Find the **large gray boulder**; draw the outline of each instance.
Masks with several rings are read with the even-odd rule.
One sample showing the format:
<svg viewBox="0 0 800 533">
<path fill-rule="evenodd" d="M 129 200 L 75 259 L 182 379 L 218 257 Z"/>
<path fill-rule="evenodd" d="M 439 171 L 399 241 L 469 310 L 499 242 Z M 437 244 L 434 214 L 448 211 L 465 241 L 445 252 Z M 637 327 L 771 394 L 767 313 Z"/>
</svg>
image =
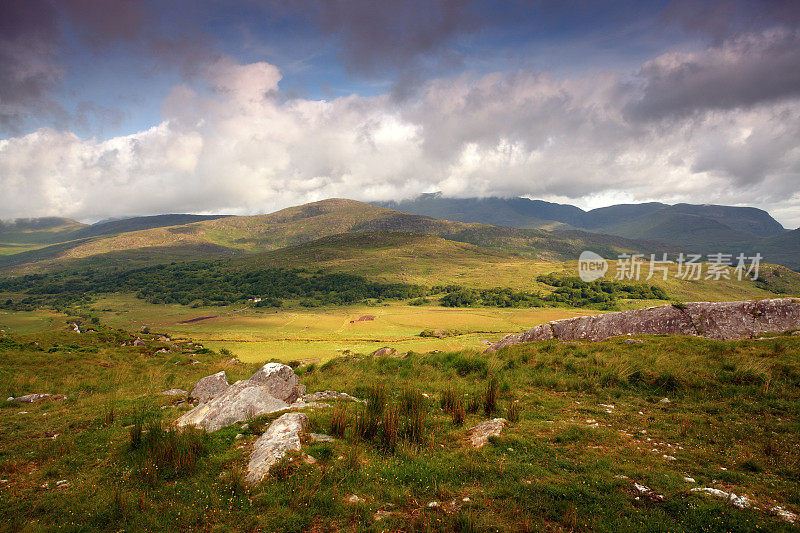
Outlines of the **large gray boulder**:
<svg viewBox="0 0 800 533">
<path fill-rule="evenodd" d="M 267 387 L 271 395 L 288 403 L 292 403 L 305 393 L 305 386 L 300 384 L 298 378 L 291 367 L 280 363 L 267 363 L 258 370 L 248 381 Z"/>
<path fill-rule="evenodd" d="M 213 432 L 231 424 L 244 421 L 250 418 L 283 410 L 289 408 L 289 404 L 273 396 L 268 387 L 247 380 L 243 380 L 235 383 L 229 387 L 219 396 L 199 405 L 179 418 L 177 422 L 178 427 L 191 426 L 202 428 L 209 432 Z"/>
<path fill-rule="evenodd" d="M 248 464 L 246 478 L 249 483 L 258 483 L 268 474 L 271 467 L 284 457 L 290 451 L 301 451 L 301 434 L 305 432 L 308 426 L 308 418 L 306 414 L 292 411 L 281 416 L 274 421 L 265 432 L 254 444 L 250 460 Z"/>
<path fill-rule="evenodd" d="M 190 393 L 190 397 L 196 399 L 201 403 L 207 402 L 211 399 L 220 395 L 228 389 L 229 383 L 224 370 L 217 373 L 200 379 L 195 385 Z"/>
<path fill-rule="evenodd" d="M 637 310 L 571 318 L 539 325 L 520 334 L 509 335 L 489 347 L 486 351 L 495 351 L 503 347 L 522 343 L 549 339 L 572 340 L 583 339 L 597 341 L 620 335 L 668 334 L 701 336 L 719 340 L 735 340 L 749 338 L 766 333 L 779 333 L 800 327 L 800 300 L 791 298 L 728 302 L 695 302 L 679 306 L 667 305 Z"/>
</svg>

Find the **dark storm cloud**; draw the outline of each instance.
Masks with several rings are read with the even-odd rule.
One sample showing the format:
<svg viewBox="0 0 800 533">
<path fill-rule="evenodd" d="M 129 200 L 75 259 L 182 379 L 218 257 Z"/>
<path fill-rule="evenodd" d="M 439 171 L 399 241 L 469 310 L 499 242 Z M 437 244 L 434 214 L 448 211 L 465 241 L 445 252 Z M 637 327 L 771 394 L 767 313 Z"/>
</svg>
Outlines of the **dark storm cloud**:
<svg viewBox="0 0 800 533">
<path fill-rule="evenodd" d="M 0 127 L 15 131 L 21 122 L 32 112 L 39 108 L 52 110 L 56 107 L 48 98 L 49 91 L 61 80 L 62 71 L 56 61 L 56 52 L 59 39 L 57 13 L 51 4 L 44 0 L 6 0 L 0 3 Z"/>
<path fill-rule="evenodd" d="M 800 30 L 775 29 L 756 34 L 742 35 L 699 53 L 673 53 L 665 54 L 645 64 L 639 74 L 644 86 L 641 98 L 628 108 L 632 116 L 641 119 L 686 115 L 705 110 L 743 107 L 800 96 Z"/>
<path fill-rule="evenodd" d="M 316 22 L 322 30 L 338 37 L 341 41 L 341 56 L 345 66 L 354 71 L 371 74 L 380 73 L 389 68 L 406 68 L 417 62 L 421 57 L 439 52 L 455 37 L 476 31 L 480 25 L 476 12 L 472 9 L 476 2 L 472 0 L 386 0 L 378 2 L 367 0 L 305 0 L 302 7 L 311 11 Z"/>
<path fill-rule="evenodd" d="M 800 2 L 791 0 L 674 0 L 662 13 L 662 19 L 668 23 L 676 23 L 688 32 L 711 38 L 714 43 L 719 44 L 724 40 L 732 36 L 779 25 L 796 29 L 800 23 Z"/>
<path fill-rule="evenodd" d="M 113 41 L 124 40 L 132 41 L 139 38 L 145 26 L 146 12 L 144 3 L 140 0 L 61 0 L 61 4 L 75 28 L 79 30 L 83 39 L 92 47 L 100 48 Z"/>
</svg>

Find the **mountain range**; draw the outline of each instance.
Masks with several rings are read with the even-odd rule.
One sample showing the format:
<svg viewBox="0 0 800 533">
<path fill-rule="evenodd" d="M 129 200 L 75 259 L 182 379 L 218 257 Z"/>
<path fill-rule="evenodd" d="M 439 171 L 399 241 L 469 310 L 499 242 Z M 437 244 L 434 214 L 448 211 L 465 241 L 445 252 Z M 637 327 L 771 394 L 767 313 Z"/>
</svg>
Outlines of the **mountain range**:
<svg viewBox="0 0 800 533">
<path fill-rule="evenodd" d="M 479 256 L 486 250 L 502 254 L 512 254 L 546 262 L 573 260 L 586 248 L 613 259 L 620 253 L 702 252 L 759 252 L 770 262 L 800 269 L 800 230 L 787 231 L 766 212 L 755 208 L 680 204 L 672 206 L 658 203 L 620 205 L 587 211 L 572 206 L 522 198 L 454 199 L 431 193 L 410 201 L 373 205 L 346 199 L 330 199 L 285 209 L 271 214 L 244 216 L 171 214 L 106 221 L 90 225 L 63 218 L 24 219 L 0 224 L 0 268 L 34 271 L 84 263 L 120 266 L 259 254 L 303 245 L 304 254 L 313 258 L 314 242 L 320 241 L 320 249 L 330 250 L 332 241 L 353 251 L 364 242 L 357 234 L 384 235 L 395 233 L 426 235 L 426 254 L 438 246 L 449 254 L 456 250 L 446 243 L 467 243 L 474 248 L 458 247 L 458 253 Z M 377 242 L 394 242 L 380 237 Z"/>
<path fill-rule="evenodd" d="M 674 252 L 700 253 L 705 255 L 716 253 L 761 253 L 768 261 L 800 270 L 800 229 L 789 231 L 765 211 L 757 208 L 716 205 L 677 204 L 671 205 L 656 202 L 636 204 L 621 204 L 585 211 L 575 206 L 521 198 L 448 198 L 439 193 L 422 194 L 414 199 L 398 202 L 379 202 L 375 205 L 410 213 L 464 222 L 501 225 L 514 227 L 548 229 L 555 235 L 567 235 L 576 230 L 637 240 L 655 241 Z"/>
</svg>

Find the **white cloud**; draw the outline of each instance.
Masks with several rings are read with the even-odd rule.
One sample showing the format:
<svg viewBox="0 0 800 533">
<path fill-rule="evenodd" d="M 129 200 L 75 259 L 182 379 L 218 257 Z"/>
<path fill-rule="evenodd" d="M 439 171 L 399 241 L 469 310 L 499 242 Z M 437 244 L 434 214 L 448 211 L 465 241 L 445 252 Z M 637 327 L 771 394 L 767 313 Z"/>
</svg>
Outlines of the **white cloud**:
<svg viewBox="0 0 800 533">
<path fill-rule="evenodd" d="M 613 72 L 563 80 L 536 72 L 500 73 L 433 80 L 422 87 L 417 97 L 399 104 L 388 95 L 366 98 L 354 95 L 330 101 L 285 99 L 279 90 L 280 72 L 267 63 L 239 65 L 225 58 L 205 70 L 210 92 L 179 85 L 164 101 L 164 121 L 146 131 L 103 141 L 48 129 L 0 141 L 0 218 L 58 215 L 84 219 L 170 212 L 257 213 L 333 196 L 366 200 L 397 199 L 436 189 L 455 196 L 514 195 L 559 199 L 593 206 L 602 198 L 622 198 L 630 200 L 754 205 L 771 210 L 786 226 L 800 226 L 800 197 L 796 194 L 800 165 L 800 100 L 782 99 L 649 121 L 631 117 L 627 109 L 642 98 L 640 90 Z"/>
</svg>

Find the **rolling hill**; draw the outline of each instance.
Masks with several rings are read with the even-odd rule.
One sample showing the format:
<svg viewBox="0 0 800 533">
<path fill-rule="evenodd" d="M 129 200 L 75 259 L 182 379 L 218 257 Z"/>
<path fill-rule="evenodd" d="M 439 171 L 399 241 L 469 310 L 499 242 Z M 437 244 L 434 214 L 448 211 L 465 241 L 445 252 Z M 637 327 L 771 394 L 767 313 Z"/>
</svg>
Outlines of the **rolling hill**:
<svg viewBox="0 0 800 533">
<path fill-rule="evenodd" d="M 576 257 L 583 249 L 590 248 L 611 258 L 622 252 L 659 250 L 658 244 L 577 231 L 561 234 L 545 231 L 462 223 L 403 213 L 351 200 L 330 199 L 290 208 L 266 215 L 227 217 L 156 228 L 87 237 L 1 258 L 0 266 L 25 271 L 53 268 L 77 262 L 103 263 L 109 266 L 217 257 L 264 252 L 344 233 L 377 232 L 406 232 L 437 236 L 447 240 L 466 243 L 504 253 L 513 253 L 544 261 L 559 261 Z"/>
</svg>

